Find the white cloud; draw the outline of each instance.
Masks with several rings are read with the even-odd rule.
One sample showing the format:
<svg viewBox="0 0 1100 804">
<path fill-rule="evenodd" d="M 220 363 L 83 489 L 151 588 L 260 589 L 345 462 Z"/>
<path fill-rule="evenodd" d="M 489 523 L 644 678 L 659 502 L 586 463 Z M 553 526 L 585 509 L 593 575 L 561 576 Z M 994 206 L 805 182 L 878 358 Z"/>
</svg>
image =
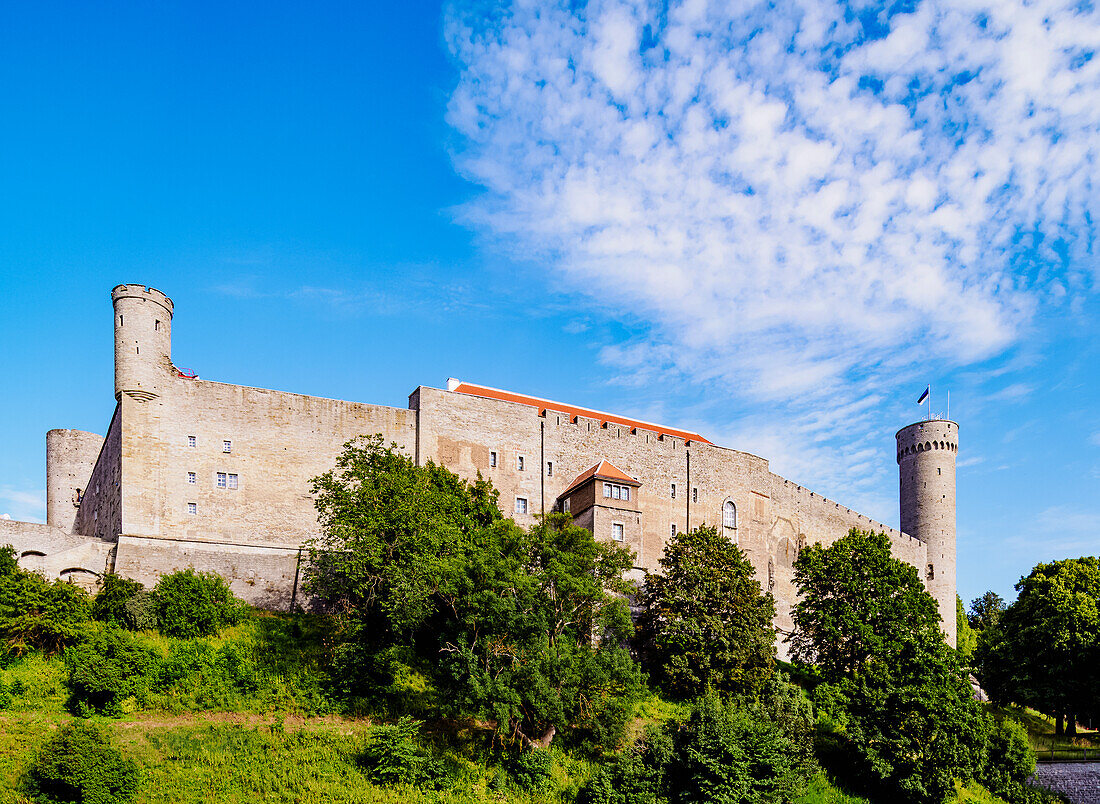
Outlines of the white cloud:
<svg viewBox="0 0 1100 804">
<path fill-rule="evenodd" d="M 1093 433 L 1089 440 L 1093 445 L 1100 446 L 1100 431 L 1095 432 L 1097 433 Z"/>
<path fill-rule="evenodd" d="M 461 136 L 455 155 L 456 168 L 485 192 L 459 212 L 463 220 L 518 257 L 544 266 L 556 287 L 564 280 L 607 311 L 643 325 L 646 340 L 607 348 L 602 357 L 636 379 L 676 374 L 731 389 L 743 402 L 778 401 L 788 407 L 771 424 L 811 411 L 824 399 L 859 399 L 870 389 L 889 387 L 918 365 L 958 366 L 997 354 L 1017 340 L 1042 299 L 1090 292 L 1094 277 L 1065 267 L 1085 254 L 1096 233 L 1100 135 L 1100 10 L 1071 0 L 1042 0 L 1026 5 L 965 0 L 924 0 L 910 13 L 887 17 L 877 7 L 802 0 L 786 4 L 596 0 L 582 4 L 516 0 L 503 12 L 449 10 L 445 33 L 461 70 L 447 118 Z"/>
<path fill-rule="evenodd" d="M 40 522 L 45 509 L 45 494 L 44 490 L 29 491 L 13 489 L 9 487 L 0 487 L 0 501 L 7 503 L 8 511 L 7 518 L 22 521 Z"/>
</svg>

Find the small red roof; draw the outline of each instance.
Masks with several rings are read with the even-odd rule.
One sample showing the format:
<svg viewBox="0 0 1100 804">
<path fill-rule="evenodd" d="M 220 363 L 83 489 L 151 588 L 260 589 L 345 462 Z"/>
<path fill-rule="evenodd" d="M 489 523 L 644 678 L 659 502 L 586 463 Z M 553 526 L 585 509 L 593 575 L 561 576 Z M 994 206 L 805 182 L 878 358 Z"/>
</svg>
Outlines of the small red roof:
<svg viewBox="0 0 1100 804">
<path fill-rule="evenodd" d="M 576 406 L 459 381 L 449 381 L 448 390 L 459 393 L 522 404 L 537 408 L 540 412 L 549 410 L 566 414 L 573 418 L 579 416 L 595 419 L 603 423 L 612 423 L 633 429 L 637 428 L 700 443 L 710 444 L 709 440 L 697 433 L 663 426 L 643 421 Z"/>
<path fill-rule="evenodd" d="M 637 487 L 641 486 L 640 482 L 631 477 L 606 460 L 603 460 L 591 467 L 576 478 L 559 497 L 564 496 L 590 479 L 597 478 L 616 482 Z"/>
</svg>

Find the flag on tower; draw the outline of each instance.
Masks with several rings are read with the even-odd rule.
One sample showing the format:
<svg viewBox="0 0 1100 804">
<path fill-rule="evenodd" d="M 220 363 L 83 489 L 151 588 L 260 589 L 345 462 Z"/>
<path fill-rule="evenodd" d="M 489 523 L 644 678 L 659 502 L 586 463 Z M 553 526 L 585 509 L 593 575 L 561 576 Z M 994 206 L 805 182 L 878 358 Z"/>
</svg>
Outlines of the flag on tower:
<svg viewBox="0 0 1100 804">
<path fill-rule="evenodd" d="M 930 392 L 930 384 L 920 396 L 917 401 L 918 405 L 923 403 L 929 396 Z"/>
</svg>

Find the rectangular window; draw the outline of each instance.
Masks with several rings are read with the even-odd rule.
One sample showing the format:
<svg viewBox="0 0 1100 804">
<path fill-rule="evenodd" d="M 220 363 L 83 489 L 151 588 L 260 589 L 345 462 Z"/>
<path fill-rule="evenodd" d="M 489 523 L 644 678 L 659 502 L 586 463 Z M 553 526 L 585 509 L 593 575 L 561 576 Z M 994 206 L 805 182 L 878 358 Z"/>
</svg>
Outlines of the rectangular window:
<svg viewBox="0 0 1100 804">
<path fill-rule="evenodd" d="M 698 491 L 697 487 L 692 487 L 692 502 L 694 503 L 698 502 Z"/>
<path fill-rule="evenodd" d="M 672 523 L 670 526 L 670 535 L 671 537 L 675 537 L 677 532 L 676 524 Z"/>
<path fill-rule="evenodd" d="M 230 473 L 227 477 L 227 487 L 230 489 L 238 489 L 238 475 Z"/>
<path fill-rule="evenodd" d="M 522 456 L 517 456 L 517 471 L 524 471 L 524 456 L 520 455 Z"/>
<path fill-rule="evenodd" d="M 612 494 L 612 488 L 611 484 L 605 483 L 603 484 L 604 498 L 611 498 Z"/>
<path fill-rule="evenodd" d="M 160 322 L 159 320 L 155 320 L 155 331 L 159 331 L 160 327 Z"/>
<path fill-rule="evenodd" d="M 547 463 L 547 476 L 553 476 L 553 462 L 549 461 Z"/>
<path fill-rule="evenodd" d="M 496 468 L 498 464 L 498 459 L 497 452 L 491 450 L 490 455 L 490 468 Z"/>
<path fill-rule="evenodd" d="M 193 435 L 188 435 L 188 447 L 196 447 L 197 443 L 197 438 Z"/>
<path fill-rule="evenodd" d="M 563 512 L 568 513 L 570 512 L 570 506 L 571 498 L 566 498 L 563 502 Z"/>
<path fill-rule="evenodd" d="M 612 523 L 612 538 L 616 541 L 624 541 L 624 525 L 621 523 Z"/>
<path fill-rule="evenodd" d="M 187 480 L 188 484 L 192 484 L 193 485 L 197 483 L 197 478 L 195 472 L 187 472 Z"/>
<path fill-rule="evenodd" d="M 674 482 L 670 487 L 670 497 L 673 499 L 677 498 L 676 497 L 676 485 Z"/>
<path fill-rule="evenodd" d="M 189 502 L 187 505 L 187 514 L 197 514 L 197 504 L 193 502 Z"/>
<path fill-rule="evenodd" d="M 223 443 L 223 453 L 231 453 L 232 449 L 232 442 L 229 440 L 225 440 Z"/>
<path fill-rule="evenodd" d="M 226 473 L 217 473 L 216 477 L 217 477 L 216 483 L 218 488 L 226 488 L 227 484 L 227 477 Z"/>
<path fill-rule="evenodd" d="M 631 492 L 630 488 L 624 486 L 622 490 L 622 499 L 629 501 Z"/>
<path fill-rule="evenodd" d="M 516 497 L 515 506 L 515 512 L 519 514 L 526 514 L 528 510 L 528 502 L 526 498 Z"/>
</svg>

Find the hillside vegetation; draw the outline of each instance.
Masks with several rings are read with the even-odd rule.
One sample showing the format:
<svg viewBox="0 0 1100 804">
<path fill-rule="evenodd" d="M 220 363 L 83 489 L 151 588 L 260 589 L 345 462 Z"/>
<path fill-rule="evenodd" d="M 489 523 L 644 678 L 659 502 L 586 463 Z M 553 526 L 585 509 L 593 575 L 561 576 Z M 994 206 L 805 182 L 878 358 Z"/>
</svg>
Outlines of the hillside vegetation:
<svg viewBox="0 0 1100 804">
<path fill-rule="evenodd" d="M 762 591 L 744 554 L 714 529 L 702 527 L 669 540 L 658 575 L 648 578 L 636 627 L 625 605 L 632 555 L 556 515 L 527 530 L 502 517 L 489 483 L 466 483 L 439 466 L 418 467 L 374 438 L 349 444 L 335 469 L 314 481 L 324 536 L 312 548 L 306 585 L 314 613 L 283 615 L 252 611 L 234 599 L 221 578 L 188 570 L 164 576 L 153 590 L 108 574 L 95 595 L 19 570 L 10 551 L 0 550 L 0 782 L 14 802 L 435 802 L 576 802 L 582 804 L 948 802 L 1040 802 L 1049 797 L 1022 784 L 1034 765 L 1025 730 L 1008 721 L 997 724 L 973 699 L 959 660 L 939 636 L 936 608 L 910 567 L 891 558 L 885 536 L 855 532 L 831 546 L 806 549 L 795 564 L 802 601 L 796 610 L 795 666 L 777 667 L 773 642 L 774 600 Z"/>
</svg>

